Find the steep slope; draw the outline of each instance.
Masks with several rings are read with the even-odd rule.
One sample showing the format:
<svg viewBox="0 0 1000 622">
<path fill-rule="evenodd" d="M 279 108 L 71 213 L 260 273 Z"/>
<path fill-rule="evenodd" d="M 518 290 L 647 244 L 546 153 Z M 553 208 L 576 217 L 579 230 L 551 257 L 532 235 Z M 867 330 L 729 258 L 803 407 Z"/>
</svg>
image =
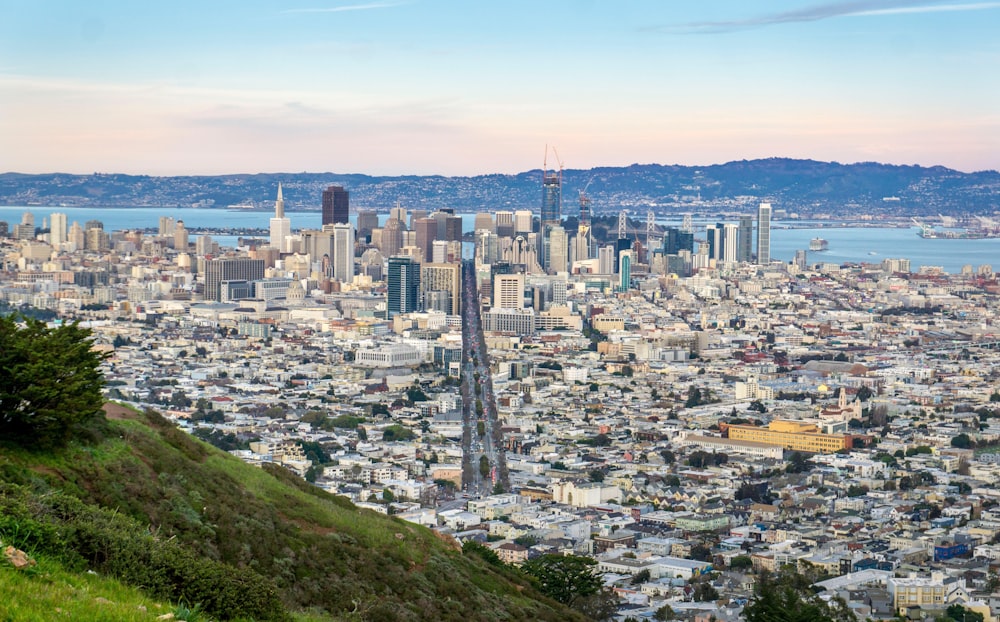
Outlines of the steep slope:
<svg viewBox="0 0 1000 622">
<path fill-rule="evenodd" d="M 221 618 L 283 619 L 286 611 L 305 611 L 326 619 L 400 620 L 573 620 L 575 614 L 538 595 L 519 575 L 509 569 L 491 566 L 476 556 L 463 554 L 454 544 L 421 527 L 358 508 L 345 499 L 330 495 L 277 468 L 257 469 L 192 438 L 155 413 L 149 412 L 100 423 L 88 442 L 75 442 L 59 452 L 34 453 L 14 447 L 0 447 L 0 538 L 15 536 L 41 552 L 66 552 L 64 559 L 77 569 L 92 568 L 145 588 L 158 597 L 201 604 L 209 613 Z"/>
</svg>

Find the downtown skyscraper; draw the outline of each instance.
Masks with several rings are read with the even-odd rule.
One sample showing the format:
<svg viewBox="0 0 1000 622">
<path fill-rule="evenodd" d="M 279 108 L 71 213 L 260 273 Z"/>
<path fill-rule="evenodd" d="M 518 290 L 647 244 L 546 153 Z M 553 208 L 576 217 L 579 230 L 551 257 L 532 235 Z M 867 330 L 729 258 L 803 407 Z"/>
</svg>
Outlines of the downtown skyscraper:
<svg viewBox="0 0 1000 622">
<path fill-rule="evenodd" d="M 275 206 L 275 213 L 274 217 L 270 219 L 270 236 L 269 241 L 271 247 L 282 252 L 288 252 L 287 240 L 291 233 L 290 219 L 285 217 L 284 208 L 284 203 L 281 184 L 279 181 Z"/>
<path fill-rule="evenodd" d="M 541 252 L 543 270 L 549 271 L 552 269 L 551 262 L 550 235 L 552 228 L 561 225 L 561 170 L 549 172 L 543 166 L 542 202 L 540 214 Z"/>
<path fill-rule="evenodd" d="M 742 215 L 739 220 L 738 231 L 738 240 L 737 245 L 736 260 L 740 262 L 751 262 L 753 253 L 753 215 Z"/>
<path fill-rule="evenodd" d="M 393 256 L 388 259 L 387 290 L 387 316 L 390 318 L 400 314 L 410 313 L 418 310 L 420 287 L 420 264 L 410 257 L 402 256 Z"/>
<path fill-rule="evenodd" d="M 770 263 L 771 207 L 771 203 L 760 203 L 758 210 L 757 252 L 757 265 L 766 265 Z"/>
<path fill-rule="evenodd" d="M 330 185 L 322 194 L 322 223 L 323 225 L 349 222 L 349 193 L 341 186 Z"/>
</svg>

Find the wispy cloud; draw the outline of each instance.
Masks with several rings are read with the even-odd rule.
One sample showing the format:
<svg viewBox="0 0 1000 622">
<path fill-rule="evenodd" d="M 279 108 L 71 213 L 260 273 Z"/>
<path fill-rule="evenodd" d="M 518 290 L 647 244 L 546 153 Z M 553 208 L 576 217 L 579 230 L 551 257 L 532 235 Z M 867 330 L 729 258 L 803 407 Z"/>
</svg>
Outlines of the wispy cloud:
<svg viewBox="0 0 1000 622">
<path fill-rule="evenodd" d="M 906 14 L 975 11 L 1000 8 L 1000 2 L 980 2 L 978 3 L 954 4 L 946 4 L 926 6 L 916 6 L 875 9 L 850 14 L 860 16 Z"/>
<path fill-rule="evenodd" d="M 389 8 L 405 5 L 408 2 L 373 2 L 362 4 L 346 5 L 331 7 L 301 8 L 295 9 L 287 9 L 280 12 L 282 13 L 333 13 L 371 10 Z"/>
<path fill-rule="evenodd" d="M 850 0 L 816 5 L 796 10 L 765 14 L 741 19 L 691 22 L 679 24 L 649 27 L 645 30 L 673 34 L 715 34 L 746 30 L 781 24 L 811 22 L 841 17 L 877 16 L 908 14 L 976 11 L 1000 8 L 1000 1 L 953 4 L 949 3 L 930 4 L 931 0 Z"/>
</svg>

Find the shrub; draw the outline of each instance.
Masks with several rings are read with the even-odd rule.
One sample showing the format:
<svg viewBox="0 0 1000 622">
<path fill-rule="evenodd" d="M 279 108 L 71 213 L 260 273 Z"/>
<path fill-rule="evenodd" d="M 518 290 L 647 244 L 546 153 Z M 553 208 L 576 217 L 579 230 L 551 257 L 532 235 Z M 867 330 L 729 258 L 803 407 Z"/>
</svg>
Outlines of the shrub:
<svg viewBox="0 0 1000 622">
<path fill-rule="evenodd" d="M 103 405 L 101 392 L 103 377 L 100 366 L 106 355 L 92 350 L 89 330 L 81 328 L 75 323 L 49 328 L 43 321 L 22 317 L 0 317 L 0 406 L 0 435 L 25 446 L 34 447 L 49 447 L 64 444 L 79 425 L 99 416 Z"/>
</svg>

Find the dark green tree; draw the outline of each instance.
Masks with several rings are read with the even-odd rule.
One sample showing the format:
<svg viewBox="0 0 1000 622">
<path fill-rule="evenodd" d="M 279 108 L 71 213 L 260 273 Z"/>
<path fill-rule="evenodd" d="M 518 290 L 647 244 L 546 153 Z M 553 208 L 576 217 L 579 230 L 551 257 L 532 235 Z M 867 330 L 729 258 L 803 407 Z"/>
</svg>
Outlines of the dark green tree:
<svg viewBox="0 0 1000 622">
<path fill-rule="evenodd" d="M 786 467 L 786 473 L 801 473 L 809 470 L 810 466 L 806 455 L 797 451 L 792 451 L 789 455 L 789 461 Z"/>
<path fill-rule="evenodd" d="M 974 441 L 970 438 L 968 434 L 963 433 L 953 437 L 950 442 L 951 446 L 957 448 L 968 449 L 974 447 L 975 445 Z"/>
<path fill-rule="evenodd" d="M 938 619 L 943 619 L 949 622 L 953 621 L 958 622 L 983 622 L 984 618 L 983 614 L 972 610 L 958 604 L 954 604 L 949 606 L 946 610 L 945 615 Z"/>
<path fill-rule="evenodd" d="M 396 441 L 409 441 L 416 437 L 413 431 L 399 424 L 394 424 L 386 427 L 383 431 L 383 441 L 389 442 Z"/>
<path fill-rule="evenodd" d="M 716 601 L 719 597 L 719 593 L 711 584 L 706 581 L 697 583 L 694 590 L 693 599 L 698 602 Z"/>
<path fill-rule="evenodd" d="M 578 556 L 567 556 L 547 554 L 527 561 L 521 567 L 524 572 L 535 579 L 541 592 L 559 602 L 572 606 L 582 599 L 600 593 L 602 586 L 601 578 L 594 571 L 597 562 L 590 558 Z"/>
<path fill-rule="evenodd" d="M 773 622 L 778 619 L 787 622 L 855 622 L 856 618 L 843 601 L 838 598 L 833 599 L 829 604 L 825 602 L 809 589 L 810 578 L 796 573 L 790 573 L 780 576 L 764 573 L 759 577 L 755 587 L 753 596 L 743 611 L 745 622 Z"/>
<path fill-rule="evenodd" d="M 40 446 L 53 446 L 66 443 L 76 427 L 100 416 L 104 400 L 101 393 L 104 380 L 100 365 L 107 355 L 92 349 L 91 332 L 75 323 L 50 328 L 42 321 L 22 317 L 0 317 L 0 437 L 24 444 Z"/>
<path fill-rule="evenodd" d="M 414 385 L 406 391 L 407 398 L 410 402 L 414 402 L 429 401 L 429 399 L 425 393 L 421 390 L 419 386 Z"/>
<path fill-rule="evenodd" d="M 702 404 L 702 397 L 701 390 L 697 387 L 690 387 L 687 398 L 684 405 L 686 409 L 696 407 Z"/>
</svg>

